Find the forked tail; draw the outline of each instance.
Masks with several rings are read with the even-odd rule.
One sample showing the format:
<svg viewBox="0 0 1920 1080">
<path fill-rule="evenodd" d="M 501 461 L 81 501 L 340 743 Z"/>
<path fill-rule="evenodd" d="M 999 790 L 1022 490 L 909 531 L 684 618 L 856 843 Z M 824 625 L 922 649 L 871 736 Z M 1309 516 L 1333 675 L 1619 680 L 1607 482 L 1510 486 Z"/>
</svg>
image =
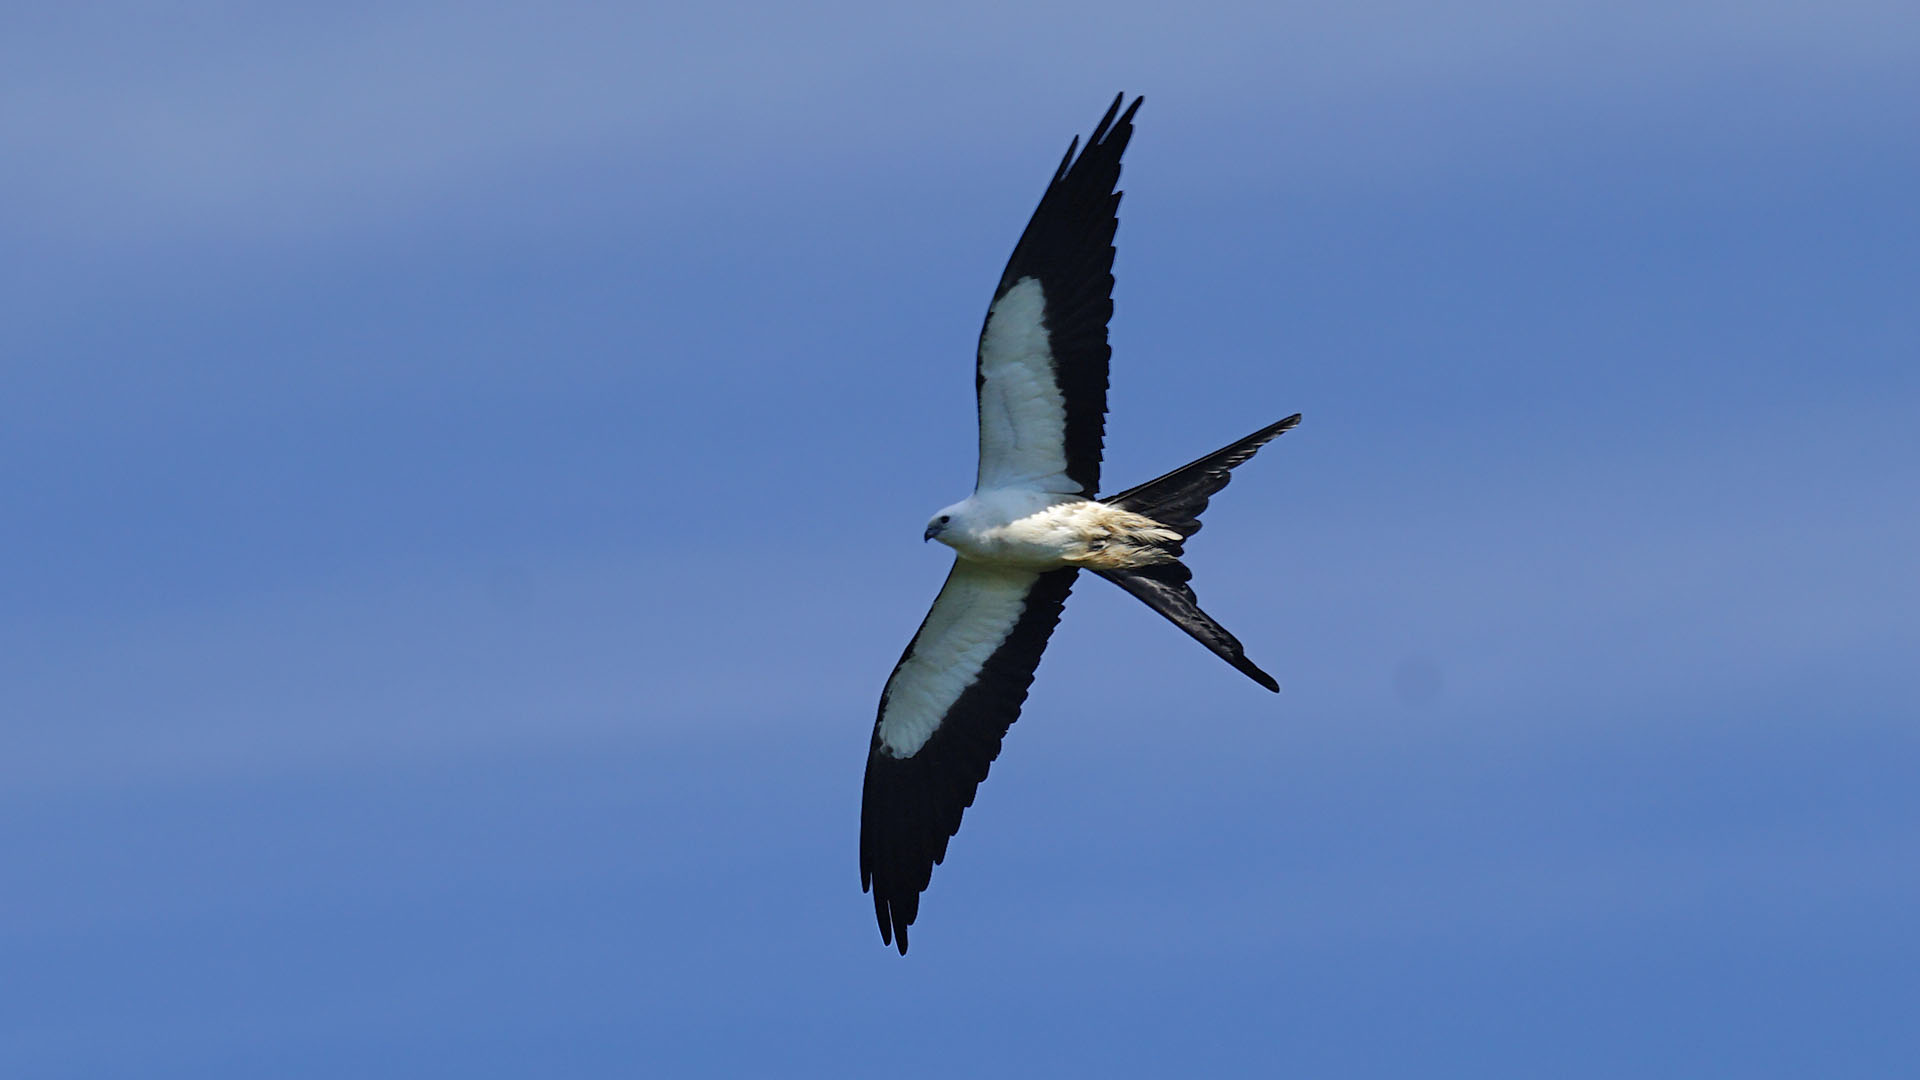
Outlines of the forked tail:
<svg viewBox="0 0 1920 1080">
<path fill-rule="evenodd" d="M 1278 692 L 1278 682 L 1247 658 L 1239 641 L 1202 610 L 1190 585 L 1191 570 L 1178 560 L 1185 539 L 1198 532 L 1211 496 L 1228 484 L 1231 470 L 1251 458 L 1263 445 L 1300 423 L 1300 414 L 1295 414 L 1154 480 L 1099 501 L 1149 517 L 1180 534 L 1181 540 L 1165 545 L 1171 561 L 1133 568 L 1096 571 L 1154 609 L 1238 670 L 1271 691 Z"/>
</svg>

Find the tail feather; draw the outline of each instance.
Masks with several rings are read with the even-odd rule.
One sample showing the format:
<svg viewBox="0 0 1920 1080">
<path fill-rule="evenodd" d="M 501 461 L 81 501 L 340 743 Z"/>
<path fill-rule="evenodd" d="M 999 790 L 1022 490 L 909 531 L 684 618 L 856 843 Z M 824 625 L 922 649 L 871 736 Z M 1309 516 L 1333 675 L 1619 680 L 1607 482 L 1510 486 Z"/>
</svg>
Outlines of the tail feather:
<svg viewBox="0 0 1920 1080">
<path fill-rule="evenodd" d="M 1095 571 L 1145 603 L 1237 669 L 1270 691 L 1279 692 L 1278 682 L 1246 657 L 1243 647 L 1235 637 L 1200 608 L 1195 594 L 1189 585 L 1192 571 L 1182 563 L 1173 561 L 1144 567 Z"/>
<path fill-rule="evenodd" d="M 1241 672 L 1270 691 L 1279 692 L 1279 682 L 1248 659 L 1240 642 L 1200 608 L 1191 586 L 1191 570 L 1179 560 L 1183 541 L 1200 530 L 1200 516 L 1209 504 L 1210 497 L 1228 485 L 1231 470 L 1251 458 L 1265 444 L 1300 423 L 1301 415 L 1295 414 L 1163 476 L 1099 501 L 1145 516 L 1179 533 L 1181 539 L 1162 545 L 1167 561 L 1139 567 L 1096 571 L 1152 608 Z"/>
<path fill-rule="evenodd" d="M 1099 501 L 1149 517 L 1189 538 L 1200 529 L 1199 517 L 1207 507 L 1211 496 L 1228 485 L 1231 470 L 1249 459 L 1265 444 L 1297 425 L 1301 419 L 1301 414 L 1295 414 L 1247 436 L 1217 451 L 1150 481 Z"/>
</svg>

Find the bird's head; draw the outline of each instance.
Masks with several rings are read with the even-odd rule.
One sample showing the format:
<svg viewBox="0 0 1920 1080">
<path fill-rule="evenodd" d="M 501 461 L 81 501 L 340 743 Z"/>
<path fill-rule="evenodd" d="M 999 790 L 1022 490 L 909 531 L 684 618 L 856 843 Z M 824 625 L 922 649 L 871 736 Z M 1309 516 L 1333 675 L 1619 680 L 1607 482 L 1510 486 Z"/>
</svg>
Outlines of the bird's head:
<svg viewBox="0 0 1920 1080">
<path fill-rule="evenodd" d="M 940 537 L 945 542 L 950 542 L 943 537 L 946 532 L 962 519 L 967 508 L 967 504 L 963 502 L 940 510 L 928 521 L 922 540 L 932 540 Z"/>
<path fill-rule="evenodd" d="M 929 522 L 924 533 L 923 540 L 929 541 L 938 537 L 950 526 L 952 518 L 950 514 L 943 513 L 933 517 Z"/>
</svg>

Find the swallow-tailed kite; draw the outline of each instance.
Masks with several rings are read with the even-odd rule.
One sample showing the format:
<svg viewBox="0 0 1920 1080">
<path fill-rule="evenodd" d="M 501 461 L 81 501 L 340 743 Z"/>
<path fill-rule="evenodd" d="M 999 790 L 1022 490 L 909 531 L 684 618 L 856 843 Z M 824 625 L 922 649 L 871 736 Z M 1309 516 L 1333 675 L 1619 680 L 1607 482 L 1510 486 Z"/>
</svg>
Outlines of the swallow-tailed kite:
<svg viewBox="0 0 1920 1080">
<path fill-rule="evenodd" d="M 865 776 L 860 847 L 862 889 L 872 891 L 881 937 L 905 954 L 920 898 L 1027 696 L 1038 662 L 1079 570 L 1090 569 L 1140 599 L 1261 686 L 1277 692 L 1278 683 L 1246 657 L 1240 642 L 1199 608 L 1181 555 L 1212 495 L 1227 485 L 1231 470 L 1299 421 L 1297 413 L 1153 481 L 1098 499 L 1110 350 L 1107 340 L 1120 164 L 1141 98 L 1121 113 L 1118 96 L 1078 155 L 1074 139 L 1000 278 L 980 336 L 976 368 L 980 459 L 973 495 L 936 513 L 923 534 L 957 550 L 952 570 L 930 611 L 890 676 L 881 697 Z"/>
</svg>

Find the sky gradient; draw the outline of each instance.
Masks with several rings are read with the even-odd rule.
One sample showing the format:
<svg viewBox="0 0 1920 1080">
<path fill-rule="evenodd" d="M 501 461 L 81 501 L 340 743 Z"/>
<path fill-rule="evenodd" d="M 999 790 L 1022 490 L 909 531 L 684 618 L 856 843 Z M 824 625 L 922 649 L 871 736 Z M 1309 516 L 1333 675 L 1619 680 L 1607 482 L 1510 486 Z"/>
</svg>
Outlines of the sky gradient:
<svg viewBox="0 0 1920 1080">
<path fill-rule="evenodd" d="M 799 1076 L 1888 1076 L 1920 1057 L 1920 862 L 1920 373 L 1920 26 L 1904 4 L 1474 4 L 1453 6 L 1101 5 L 706 5 L 697 16 L 604 5 L 80 5 L 0 18 L 0 415 L 0 866 L 0 1075 L 28 1077 Z M 1081 581 L 1008 744 L 925 899 L 908 958 L 881 947 L 855 865 L 860 775 L 880 686 L 945 575 L 947 552 L 919 540 L 928 513 L 966 495 L 975 469 L 970 354 L 993 283 L 1059 156 L 1122 89 L 1147 95 L 1124 166 L 1106 478 L 1121 488 L 1298 410 L 1305 422 L 1237 473 L 1189 551 L 1201 600 L 1284 685 L 1269 696 L 1104 581 Z"/>
</svg>

